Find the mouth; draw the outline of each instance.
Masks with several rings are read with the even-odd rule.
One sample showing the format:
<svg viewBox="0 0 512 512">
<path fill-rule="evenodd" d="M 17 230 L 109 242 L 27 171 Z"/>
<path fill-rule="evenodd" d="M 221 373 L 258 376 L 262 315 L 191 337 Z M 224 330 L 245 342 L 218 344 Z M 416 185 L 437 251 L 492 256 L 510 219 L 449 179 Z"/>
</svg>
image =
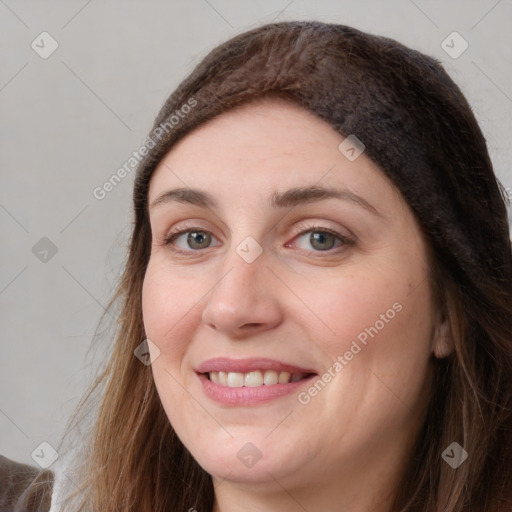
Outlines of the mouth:
<svg viewBox="0 0 512 512">
<path fill-rule="evenodd" d="M 204 362 L 196 370 L 204 391 L 208 397 L 217 402 L 227 405 L 237 405 L 241 406 L 250 405 L 266 402 L 291 394 L 318 374 L 315 371 L 279 361 L 265 358 L 246 359 L 215 358 Z"/>
<path fill-rule="evenodd" d="M 238 372 L 214 371 L 203 374 L 207 377 L 209 381 L 224 387 L 236 388 L 245 387 L 274 386 L 280 384 L 286 384 L 298 382 L 314 375 L 313 373 L 293 373 L 285 371 L 280 371 L 264 369 L 244 373 Z"/>
</svg>

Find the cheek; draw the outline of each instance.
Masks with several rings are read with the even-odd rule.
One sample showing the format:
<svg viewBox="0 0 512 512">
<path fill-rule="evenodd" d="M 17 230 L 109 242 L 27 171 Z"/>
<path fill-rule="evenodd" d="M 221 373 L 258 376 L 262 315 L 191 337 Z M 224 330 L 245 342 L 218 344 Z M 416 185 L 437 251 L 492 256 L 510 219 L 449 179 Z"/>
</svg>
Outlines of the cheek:
<svg viewBox="0 0 512 512">
<path fill-rule="evenodd" d="M 185 374 L 183 365 L 192 335 L 193 324 L 197 322 L 197 310 L 194 305 L 199 306 L 198 300 L 205 292 L 201 293 L 199 280 L 178 278 L 174 271 L 154 260 L 150 260 L 143 283 L 142 294 L 142 309 L 145 334 L 160 350 L 159 357 L 155 359 L 151 366 L 154 380 L 159 396 L 168 418 L 175 428 L 180 426 L 187 416 L 196 417 L 198 412 L 182 384 Z M 190 434 L 194 435 L 194 431 L 201 429 L 187 425 Z"/>
<path fill-rule="evenodd" d="M 179 278 L 173 270 L 164 268 L 156 262 L 150 260 L 144 280 L 142 292 L 142 307 L 144 327 L 147 338 L 156 343 L 165 359 L 169 361 L 178 361 L 186 349 L 187 338 L 186 333 L 191 327 L 197 314 L 194 306 L 199 306 L 199 299 L 204 293 L 200 280 Z"/>
<path fill-rule="evenodd" d="M 358 273 L 359 274 L 332 276 L 328 279 L 311 280 L 305 281 L 302 289 L 296 288 L 299 294 L 306 298 L 303 304 L 297 304 L 294 314 L 295 318 L 307 318 L 311 331 L 314 325 L 318 335 L 313 341 L 323 343 L 330 353 L 348 348 L 352 340 L 357 338 L 364 342 L 365 337 L 369 337 L 368 331 L 376 335 L 375 328 L 380 332 L 388 329 L 391 324 L 399 321 L 405 308 L 406 284 L 397 279 L 382 276 Z"/>
<path fill-rule="evenodd" d="M 357 432 L 370 419 L 377 424 L 385 425 L 392 431 L 402 425 L 411 408 L 423 407 L 428 373 L 432 331 L 429 287 L 426 280 L 411 293 L 407 281 L 381 280 L 379 287 L 374 280 L 372 288 L 358 287 L 356 281 L 351 286 L 346 282 L 345 291 L 335 305 L 325 302 L 324 307 L 332 310 L 331 319 L 333 328 L 337 333 L 337 338 L 331 336 L 323 340 L 323 348 L 332 363 L 324 370 L 335 375 L 329 393 L 324 394 L 324 410 L 332 406 L 335 415 L 342 416 L 350 410 L 353 424 L 353 432 Z M 319 414 L 323 414 L 319 401 Z M 334 428 L 332 435 L 338 436 Z"/>
<path fill-rule="evenodd" d="M 376 273 L 367 268 L 365 272 L 357 272 L 326 280 L 305 280 L 299 293 L 307 299 L 308 309 L 298 303 L 292 315 L 296 318 L 307 319 L 307 327 L 311 340 L 321 348 L 328 357 L 325 361 L 333 363 L 342 355 L 352 368 L 364 369 L 373 368 L 387 375 L 400 370 L 405 378 L 420 378 L 429 359 L 432 331 L 430 293 L 427 280 L 422 280 L 422 271 L 411 272 L 409 277 L 404 266 L 402 274 L 395 268 L 389 268 L 383 273 L 381 265 Z M 301 321 L 306 327 L 306 320 Z"/>
</svg>

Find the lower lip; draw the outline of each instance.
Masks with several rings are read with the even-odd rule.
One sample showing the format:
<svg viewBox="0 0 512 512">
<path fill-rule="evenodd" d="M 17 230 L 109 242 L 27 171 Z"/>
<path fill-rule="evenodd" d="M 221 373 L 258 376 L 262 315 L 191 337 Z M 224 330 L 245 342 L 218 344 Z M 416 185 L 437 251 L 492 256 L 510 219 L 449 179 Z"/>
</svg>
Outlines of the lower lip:
<svg viewBox="0 0 512 512">
<path fill-rule="evenodd" d="M 312 375 L 306 378 L 296 382 L 285 384 L 265 385 L 254 387 L 236 387 L 234 388 L 221 385 L 211 382 L 205 374 L 198 374 L 204 390 L 207 396 L 218 403 L 230 405 L 248 405 L 268 402 L 293 393 L 303 386 L 311 381 L 317 375 Z"/>
</svg>

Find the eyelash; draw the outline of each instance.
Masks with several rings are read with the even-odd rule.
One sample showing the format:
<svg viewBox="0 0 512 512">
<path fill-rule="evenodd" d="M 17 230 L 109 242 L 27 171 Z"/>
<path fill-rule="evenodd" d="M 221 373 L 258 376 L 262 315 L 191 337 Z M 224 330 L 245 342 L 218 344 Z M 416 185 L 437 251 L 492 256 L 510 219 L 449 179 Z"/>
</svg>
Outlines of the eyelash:
<svg viewBox="0 0 512 512">
<path fill-rule="evenodd" d="M 308 225 L 306 226 L 302 226 L 303 229 L 294 236 L 294 239 L 299 237 L 307 233 L 312 232 L 328 233 L 339 239 L 342 243 L 340 246 L 323 251 L 317 250 L 311 250 L 312 253 L 331 254 L 337 252 L 345 246 L 350 246 L 354 245 L 355 241 L 349 237 L 345 236 L 334 230 L 320 226 L 314 225 Z M 209 231 L 203 229 L 196 226 L 188 226 L 186 225 L 177 231 L 171 232 L 164 239 L 162 245 L 170 248 L 174 252 L 178 254 L 187 254 L 200 252 L 209 248 L 203 249 L 194 249 L 186 250 L 178 249 L 172 245 L 173 241 L 183 234 L 195 231 L 196 232 L 206 233 L 212 235 Z"/>
</svg>

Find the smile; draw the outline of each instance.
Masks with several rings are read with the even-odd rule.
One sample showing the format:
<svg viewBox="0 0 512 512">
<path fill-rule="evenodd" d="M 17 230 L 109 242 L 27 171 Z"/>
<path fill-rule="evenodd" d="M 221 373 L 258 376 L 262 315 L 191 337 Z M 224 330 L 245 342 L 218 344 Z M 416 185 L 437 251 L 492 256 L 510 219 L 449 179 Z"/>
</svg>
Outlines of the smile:
<svg viewBox="0 0 512 512">
<path fill-rule="evenodd" d="M 219 357 L 202 362 L 195 370 L 206 396 L 215 402 L 225 405 L 238 406 L 247 406 L 256 405 L 272 401 L 300 391 L 303 386 L 317 375 L 317 371 L 276 360 L 265 358 L 237 359 Z"/>
<path fill-rule="evenodd" d="M 286 384 L 300 381 L 310 375 L 306 373 L 292 373 L 284 371 L 266 370 L 256 370 L 245 373 L 236 372 L 214 371 L 208 373 L 207 376 L 210 381 L 221 386 L 233 388 L 248 387 L 271 386 L 279 384 Z"/>
</svg>

